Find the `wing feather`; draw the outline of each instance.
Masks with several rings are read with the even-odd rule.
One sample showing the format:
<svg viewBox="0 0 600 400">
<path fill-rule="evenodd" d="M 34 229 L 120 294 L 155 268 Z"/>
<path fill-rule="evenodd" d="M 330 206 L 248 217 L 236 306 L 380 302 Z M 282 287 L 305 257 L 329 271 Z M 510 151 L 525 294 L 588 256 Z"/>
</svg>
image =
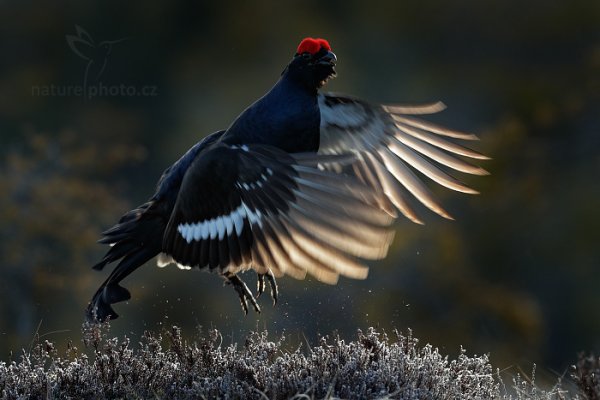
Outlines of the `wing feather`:
<svg viewBox="0 0 600 400">
<path fill-rule="evenodd" d="M 253 267 L 258 273 L 272 272 L 276 277 L 285 274 L 301 279 L 308 273 L 326 283 L 336 283 L 340 275 L 360 279 L 366 277 L 368 271 L 362 259 L 379 259 L 385 256 L 394 235 L 390 227 L 393 217 L 378 206 L 384 194 L 351 177 L 338 174 L 324 169 L 330 162 L 341 166 L 355 158 L 303 154 L 291 155 L 267 146 L 251 145 L 240 147 L 220 144 L 202 154 L 186 174 L 163 240 L 165 257 L 161 257 L 161 263 L 171 260 L 183 267 L 195 267 L 215 269 L 221 273 L 235 273 Z M 219 176 L 213 173 L 220 170 Z"/>
<path fill-rule="evenodd" d="M 335 161 L 324 167 L 330 171 L 355 176 L 362 183 L 374 189 L 374 193 L 383 194 L 387 201 L 378 200 L 379 207 L 395 217 L 395 211 L 389 209 L 391 205 L 412 221 L 420 224 L 424 223 L 410 204 L 413 199 L 445 218 L 452 218 L 436 199 L 423 181 L 423 176 L 446 188 L 468 194 L 479 193 L 451 175 L 448 170 L 474 175 L 488 175 L 486 170 L 462 159 L 488 160 L 487 156 L 451 141 L 455 139 L 472 141 L 478 139 L 475 135 L 446 128 L 412 116 L 437 113 L 446 108 L 442 102 L 420 105 L 378 105 L 348 96 L 324 93 L 319 95 L 319 105 L 321 113 L 321 139 L 319 153 L 331 155 L 357 154 L 356 160 L 348 166 L 336 165 Z"/>
</svg>

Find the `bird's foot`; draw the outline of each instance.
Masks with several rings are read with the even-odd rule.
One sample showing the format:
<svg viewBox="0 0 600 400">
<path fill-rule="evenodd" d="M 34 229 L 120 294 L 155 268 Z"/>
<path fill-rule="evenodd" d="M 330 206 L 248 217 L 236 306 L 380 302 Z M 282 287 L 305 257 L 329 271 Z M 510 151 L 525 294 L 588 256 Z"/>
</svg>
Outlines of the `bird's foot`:
<svg viewBox="0 0 600 400">
<path fill-rule="evenodd" d="M 278 287 L 273 273 L 270 270 L 266 273 L 262 274 L 258 273 L 257 276 L 257 298 L 265 291 L 265 276 L 268 281 L 271 291 L 271 297 L 273 301 L 273 305 L 276 305 L 278 298 Z"/>
<path fill-rule="evenodd" d="M 255 298 L 247 286 L 238 276 L 234 274 L 227 273 L 223 275 L 226 280 L 226 284 L 231 284 L 238 294 L 243 311 L 247 316 L 248 310 L 248 301 L 257 313 L 261 313 L 261 310 Z"/>
</svg>

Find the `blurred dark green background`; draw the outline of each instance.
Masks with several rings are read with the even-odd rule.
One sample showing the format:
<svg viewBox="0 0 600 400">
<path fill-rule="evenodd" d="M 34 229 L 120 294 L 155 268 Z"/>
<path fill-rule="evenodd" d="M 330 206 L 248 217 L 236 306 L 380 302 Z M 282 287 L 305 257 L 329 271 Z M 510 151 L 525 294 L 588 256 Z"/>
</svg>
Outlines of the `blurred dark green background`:
<svg viewBox="0 0 600 400">
<path fill-rule="evenodd" d="M 373 101 L 414 103 L 443 100 L 450 109 L 430 119 L 457 129 L 478 133 L 482 140 L 474 146 L 494 159 L 484 165 L 493 175 L 483 178 L 463 178 L 483 193 L 470 197 L 442 190 L 437 191 L 457 221 L 451 223 L 423 210 L 427 224 L 422 228 L 402 219 L 389 258 L 374 264 L 367 281 L 342 280 L 334 288 L 309 280 L 280 279 L 281 299 L 275 308 L 262 298 L 263 314 L 243 316 L 235 292 L 214 275 L 145 266 L 124 282 L 134 295 L 129 304 L 116 305 L 122 317 L 113 324 L 113 333 L 140 336 L 144 330 L 177 323 L 192 333 L 196 325 L 219 328 L 230 342 L 242 339 L 250 329 L 265 328 L 303 341 L 336 331 L 350 338 L 358 327 L 412 328 L 416 337 L 455 355 L 463 345 L 470 353 L 490 353 L 494 367 L 530 370 L 532 362 L 550 373 L 562 374 L 581 350 L 600 352 L 600 1 L 583 1 L 300 1 L 219 3 L 129 2 L 37 2 L 0 0 L 0 352 L 2 360 L 28 346 L 36 331 L 59 344 L 78 337 L 86 303 L 108 272 L 96 273 L 89 268 L 106 250 L 94 241 L 125 211 L 150 197 L 161 171 L 204 135 L 227 126 L 242 109 L 271 87 L 305 35 L 326 37 L 339 57 L 338 76 L 326 89 L 356 95 Z M 83 86 L 87 62 L 68 46 L 66 35 L 77 35 L 77 25 L 84 29 L 96 46 L 95 67 L 103 64 L 102 42 L 115 40 L 103 70 L 88 71 L 87 91 L 104 86 L 108 92 L 91 98 L 64 88 Z M 246 280 L 254 287 L 254 274 L 246 273 Z"/>
</svg>

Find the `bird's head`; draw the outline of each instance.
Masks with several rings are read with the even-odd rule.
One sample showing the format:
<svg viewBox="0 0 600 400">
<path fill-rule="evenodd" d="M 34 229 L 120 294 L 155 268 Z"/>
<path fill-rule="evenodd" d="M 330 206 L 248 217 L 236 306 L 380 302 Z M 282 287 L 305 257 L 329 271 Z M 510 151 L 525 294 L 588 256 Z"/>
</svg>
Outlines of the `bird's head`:
<svg viewBox="0 0 600 400">
<path fill-rule="evenodd" d="M 302 40 L 298 46 L 294 57 L 287 67 L 284 73 L 288 73 L 290 77 L 311 89 L 319 89 L 331 78 L 336 76 L 335 66 L 337 59 L 336 55 L 331 50 L 331 48 L 327 40 L 319 38 L 315 39 L 310 37 Z"/>
</svg>

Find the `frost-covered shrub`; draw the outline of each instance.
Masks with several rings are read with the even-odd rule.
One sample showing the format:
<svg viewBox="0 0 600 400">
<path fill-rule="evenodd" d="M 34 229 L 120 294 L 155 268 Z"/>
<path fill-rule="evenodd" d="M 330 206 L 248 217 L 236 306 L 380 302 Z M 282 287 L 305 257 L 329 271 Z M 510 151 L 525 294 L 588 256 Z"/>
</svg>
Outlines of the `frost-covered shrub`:
<svg viewBox="0 0 600 400">
<path fill-rule="evenodd" d="M 200 335 L 192 344 L 183 339 L 179 328 L 173 327 L 161 335 L 145 333 L 138 348 L 133 348 L 128 338 L 108 338 L 109 325 L 84 325 L 83 341 L 89 355 L 70 344 L 65 355 L 60 357 L 51 341 L 40 342 L 29 352 L 24 352 L 19 362 L 0 362 L 0 396 L 10 399 L 24 398 L 97 399 L 128 398 L 246 398 L 251 399 L 324 398 L 473 399 L 489 399 L 502 398 L 500 385 L 493 372 L 487 356 L 467 356 L 464 350 L 456 359 L 451 360 L 429 345 L 421 346 L 411 333 L 404 335 L 394 332 L 393 338 L 372 328 L 364 332 L 358 331 L 356 340 L 347 342 L 338 338 L 322 337 L 317 346 L 288 352 L 284 345 L 285 337 L 270 340 L 266 331 L 251 333 L 243 345 L 223 346 L 221 334 L 216 329 Z M 533 398 L 556 398 L 522 384 L 515 380 L 518 399 Z M 548 394 L 565 394 L 559 390 Z"/>
<path fill-rule="evenodd" d="M 572 376 L 579 389 L 584 395 L 586 399 L 593 400 L 600 400 L 600 358 L 593 355 L 588 355 L 580 354 L 577 364 L 573 366 L 573 371 Z"/>
</svg>

